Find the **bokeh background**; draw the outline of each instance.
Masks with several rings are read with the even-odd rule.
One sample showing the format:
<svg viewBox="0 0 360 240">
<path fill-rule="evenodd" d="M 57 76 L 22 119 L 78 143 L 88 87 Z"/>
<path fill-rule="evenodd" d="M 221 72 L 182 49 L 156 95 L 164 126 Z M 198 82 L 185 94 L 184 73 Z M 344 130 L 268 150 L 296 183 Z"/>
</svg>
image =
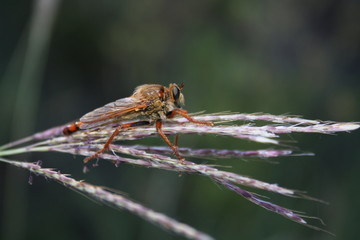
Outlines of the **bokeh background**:
<svg viewBox="0 0 360 240">
<path fill-rule="evenodd" d="M 119 1 L 1 0 L 0 9 L 0 144 L 76 119 L 88 111 L 119 98 L 129 96 L 137 85 L 148 83 L 185 83 L 186 109 L 192 112 L 205 110 L 209 113 L 229 110 L 237 112 L 262 112 L 276 114 L 290 113 L 313 119 L 344 121 L 360 121 L 359 100 L 360 94 L 360 2 L 356 0 L 298 1 L 249 1 L 227 0 L 171 1 L 157 0 Z M 104 162 L 87 174 L 82 173 L 82 158 L 60 153 L 36 153 L 14 157 L 13 159 L 30 161 L 43 160 L 43 166 L 56 168 L 79 179 L 120 190 L 138 202 L 193 226 L 219 239 L 336 239 L 329 235 L 304 227 L 258 207 L 202 177 L 123 165 L 118 168 Z M 118 211 L 94 202 L 56 183 L 34 176 L 33 186 L 28 184 L 29 173 L 0 163 L 0 239 L 181 239 L 138 218 L 125 211 Z M 360 210 L 359 172 L 360 168 L 359 131 L 350 134 L 344 133 L 334 135 L 296 134 L 285 136 L 283 140 L 294 140 L 300 149 L 316 153 L 315 157 L 290 157 L 278 159 L 279 165 L 251 159 L 222 160 L 215 163 L 232 167 L 232 171 L 291 188 L 305 190 L 311 195 L 330 202 L 328 206 L 301 199 L 288 198 L 264 192 L 257 192 L 270 197 L 271 201 L 323 219 L 328 230 L 336 234 L 338 239 L 357 239 Z M 241 149 L 257 149 L 270 147 L 222 137 L 196 136 L 185 136 L 180 139 L 180 146 Z M 165 145 L 159 138 L 140 142 L 146 144 Z"/>
</svg>

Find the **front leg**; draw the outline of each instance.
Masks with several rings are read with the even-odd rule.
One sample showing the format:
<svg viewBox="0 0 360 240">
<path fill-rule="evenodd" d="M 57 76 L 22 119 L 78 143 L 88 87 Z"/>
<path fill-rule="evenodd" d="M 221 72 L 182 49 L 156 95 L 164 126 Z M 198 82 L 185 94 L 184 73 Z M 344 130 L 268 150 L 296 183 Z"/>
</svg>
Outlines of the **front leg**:
<svg viewBox="0 0 360 240">
<path fill-rule="evenodd" d="M 172 118 L 177 115 L 180 115 L 185 118 L 190 122 L 200 124 L 206 125 L 213 126 L 213 124 L 212 122 L 202 121 L 196 120 L 191 117 L 188 115 L 186 110 L 180 109 L 174 109 L 174 110 L 170 112 L 167 114 L 167 118 Z"/>
</svg>

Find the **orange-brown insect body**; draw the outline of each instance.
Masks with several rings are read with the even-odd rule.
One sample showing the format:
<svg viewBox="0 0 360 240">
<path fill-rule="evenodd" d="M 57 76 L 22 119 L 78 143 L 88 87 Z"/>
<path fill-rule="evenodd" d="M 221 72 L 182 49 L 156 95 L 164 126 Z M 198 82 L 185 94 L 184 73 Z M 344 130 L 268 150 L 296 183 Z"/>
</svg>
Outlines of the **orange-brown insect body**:
<svg viewBox="0 0 360 240">
<path fill-rule="evenodd" d="M 170 84 L 169 87 L 156 84 L 146 84 L 136 88 L 132 96 L 115 101 L 86 114 L 76 123 L 68 125 L 63 131 L 64 135 L 69 135 L 79 130 L 97 128 L 111 123 L 120 122 L 119 126 L 109 138 L 102 149 L 93 155 L 83 160 L 86 162 L 97 156 L 108 148 L 112 140 L 121 129 L 143 125 L 147 125 L 156 122 L 156 129 L 162 139 L 167 143 L 174 153 L 179 159 L 182 159 L 175 146 L 170 142 L 162 131 L 162 120 L 173 117 L 176 115 L 181 115 L 191 122 L 202 124 L 212 125 L 212 123 L 208 122 L 197 121 L 188 116 L 186 111 L 180 108 L 184 103 L 184 98 L 181 92 L 183 85 Z M 122 124 L 121 122 L 130 120 L 137 119 L 138 121 Z"/>
</svg>

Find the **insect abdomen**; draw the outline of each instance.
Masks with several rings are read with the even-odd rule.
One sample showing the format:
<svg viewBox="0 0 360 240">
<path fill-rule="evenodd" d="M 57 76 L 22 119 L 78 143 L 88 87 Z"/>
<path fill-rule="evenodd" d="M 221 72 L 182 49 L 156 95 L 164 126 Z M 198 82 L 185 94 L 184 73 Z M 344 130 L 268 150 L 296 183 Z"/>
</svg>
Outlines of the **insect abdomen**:
<svg viewBox="0 0 360 240">
<path fill-rule="evenodd" d="M 80 123 L 76 122 L 76 123 L 68 125 L 68 126 L 63 129 L 63 134 L 66 135 L 70 135 L 75 132 L 79 130 Z"/>
</svg>

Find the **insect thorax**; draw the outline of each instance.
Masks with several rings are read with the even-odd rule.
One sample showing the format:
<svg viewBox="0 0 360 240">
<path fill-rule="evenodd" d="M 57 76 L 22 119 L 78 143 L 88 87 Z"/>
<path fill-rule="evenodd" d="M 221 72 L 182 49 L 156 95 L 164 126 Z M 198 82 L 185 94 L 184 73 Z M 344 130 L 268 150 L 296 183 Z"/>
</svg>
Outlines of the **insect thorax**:
<svg viewBox="0 0 360 240">
<path fill-rule="evenodd" d="M 137 98 L 143 99 L 144 102 L 147 102 L 147 106 L 142 113 L 143 116 L 151 121 L 154 121 L 160 119 L 166 119 L 167 114 L 176 108 L 174 101 L 168 88 L 161 85 L 152 84 L 150 85 L 143 85 L 137 88 L 134 93 L 133 96 Z"/>
</svg>

